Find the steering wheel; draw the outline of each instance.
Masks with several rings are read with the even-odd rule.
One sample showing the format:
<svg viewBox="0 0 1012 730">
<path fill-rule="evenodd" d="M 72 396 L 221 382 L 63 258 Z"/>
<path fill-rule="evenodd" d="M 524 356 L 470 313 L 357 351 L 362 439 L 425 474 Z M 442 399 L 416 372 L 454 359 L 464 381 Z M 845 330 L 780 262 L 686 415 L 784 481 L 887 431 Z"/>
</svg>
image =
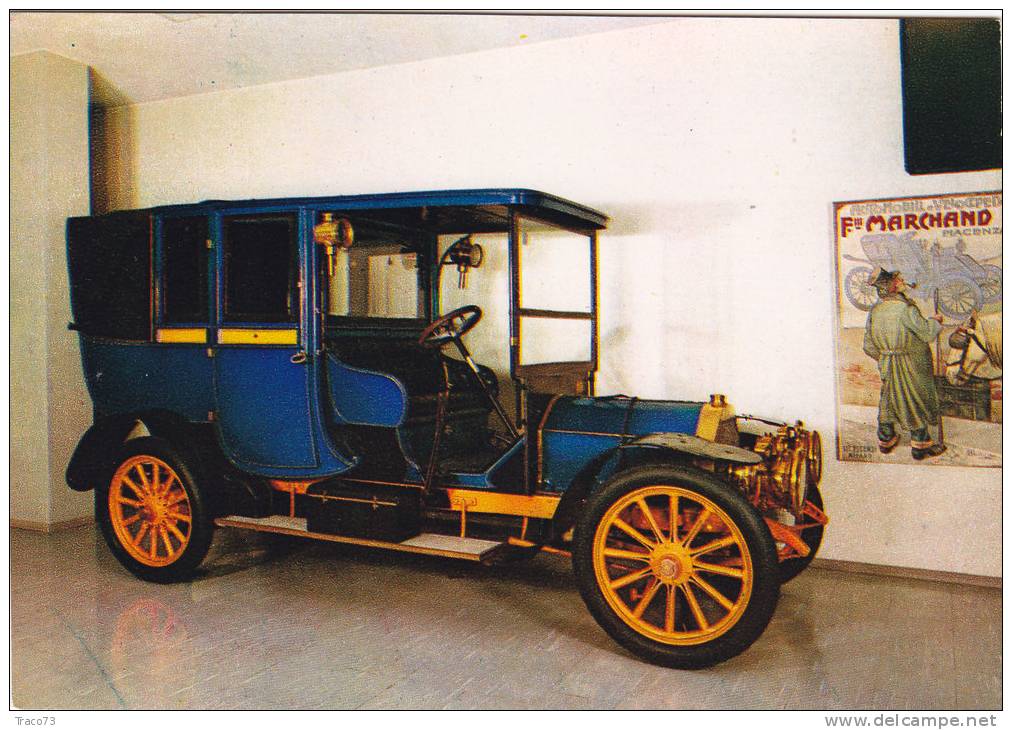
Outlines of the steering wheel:
<svg viewBox="0 0 1012 730">
<path fill-rule="evenodd" d="M 482 316 L 482 310 L 476 305 L 467 305 L 447 313 L 426 327 L 419 337 L 418 344 L 428 348 L 438 348 L 460 337 L 471 330 L 480 320 Z"/>
</svg>

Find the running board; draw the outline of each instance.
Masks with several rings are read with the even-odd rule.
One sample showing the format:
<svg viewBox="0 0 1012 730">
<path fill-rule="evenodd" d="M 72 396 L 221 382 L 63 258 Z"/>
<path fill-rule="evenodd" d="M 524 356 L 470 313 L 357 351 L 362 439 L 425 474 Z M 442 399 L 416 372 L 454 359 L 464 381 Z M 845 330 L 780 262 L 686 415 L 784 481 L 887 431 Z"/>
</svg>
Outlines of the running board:
<svg viewBox="0 0 1012 730">
<path fill-rule="evenodd" d="M 405 552 L 454 558 L 479 562 L 489 559 L 504 543 L 493 541 L 428 533 L 421 534 L 398 543 L 370 539 L 308 531 L 305 518 L 274 516 L 259 518 L 240 516 L 228 516 L 215 519 L 217 526 L 289 535 L 313 539 L 366 546 Z"/>
</svg>

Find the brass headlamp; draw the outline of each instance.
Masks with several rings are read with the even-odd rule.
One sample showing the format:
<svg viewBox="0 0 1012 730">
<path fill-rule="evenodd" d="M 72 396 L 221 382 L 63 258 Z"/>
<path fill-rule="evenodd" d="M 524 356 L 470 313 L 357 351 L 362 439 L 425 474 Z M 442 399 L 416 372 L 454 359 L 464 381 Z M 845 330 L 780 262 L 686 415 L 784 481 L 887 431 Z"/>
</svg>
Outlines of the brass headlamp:
<svg viewBox="0 0 1012 730">
<path fill-rule="evenodd" d="M 335 271 L 334 256 L 336 247 L 345 250 L 352 247 L 354 240 L 354 232 L 350 221 L 345 218 L 335 219 L 333 213 L 324 211 L 322 221 L 314 227 L 314 242 L 325 247 L 328 264 L 328 272 L 332 277 Z"/>
</svg>

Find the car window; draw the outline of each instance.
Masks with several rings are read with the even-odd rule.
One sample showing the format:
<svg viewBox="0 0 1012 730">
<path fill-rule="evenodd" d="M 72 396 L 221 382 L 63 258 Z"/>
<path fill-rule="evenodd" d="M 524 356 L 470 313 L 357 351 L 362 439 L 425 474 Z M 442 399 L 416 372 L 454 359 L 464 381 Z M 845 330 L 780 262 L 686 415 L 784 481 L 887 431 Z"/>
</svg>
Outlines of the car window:
<svg viewBox="0 0 1012 730">
<path fill-rule="evenodd" d="M 199 323 L 208 321 L 208 232 L 207 217 L 166 218 L 162 222 L 161 232 L 162 252 L 162 298 L 161 319 L 162 323 Z"/>
<path fill-rule="evenodd" d="M 327 289 L 327 314 L 332 316 L 360 318 L 364 317 L 410 319 L 419 319 L 425 316 L 425 290 L 421 283 L 418 243 L 410 234 L 387 230 L 356 219 L 339 218 L 339 223 L 345 226 L 345 242 L 341 244 L 327 237 L 337 235 L 325 227 L 334 219 L 333 214 L 324 213 L 324 222 L 317 226 L 324 253 L 320 258 Z"/>
<path fill-rule="evenodd" d="M 71 299 L 76 327 L 86 334 L 130 340 L 147 340 L 151 335 L 151 294 L 150 215 L 143 212 L 128 212 L 88 218 L 71 218 L 68 222 L 68 250 L 71 286 Z"/>
<path fill-rule="evenodd" d="M 590 238 L 586 235 L 565 230 L 528 218 L 519 219 L 519 247 L 521 282 L 521 307 L 531 309 L 590 313 L 591 309 L 591 281 Z"/>
<path fill-rule="evenodd" d="M 297 222 L 294 214 L 266 214 L 225 217 L 223 226 L 224 286 L 223 319 L 228 322 L 296 322 L 298 317 L 297 268 Z"/>
</svg>

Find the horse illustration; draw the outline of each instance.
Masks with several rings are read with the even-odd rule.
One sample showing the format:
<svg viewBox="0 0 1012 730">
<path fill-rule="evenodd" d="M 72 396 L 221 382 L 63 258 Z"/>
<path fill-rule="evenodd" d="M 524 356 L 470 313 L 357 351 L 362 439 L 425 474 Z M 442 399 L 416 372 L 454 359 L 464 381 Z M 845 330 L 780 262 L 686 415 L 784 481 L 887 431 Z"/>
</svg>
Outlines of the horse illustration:
<svg viewBox="0 0 1012 730">
<path fill-rule="evenodd" d="M 975 312 L 949 337 L 950 355 L 958 355 L 958 358 L 949 362 L 946 368 L 946 377 L 952 385 L 964 385 L 972 378 L 995 380 L 1002 377 L 1002 314 L 1000 308 L 986 313 Z"/>
</svg>

